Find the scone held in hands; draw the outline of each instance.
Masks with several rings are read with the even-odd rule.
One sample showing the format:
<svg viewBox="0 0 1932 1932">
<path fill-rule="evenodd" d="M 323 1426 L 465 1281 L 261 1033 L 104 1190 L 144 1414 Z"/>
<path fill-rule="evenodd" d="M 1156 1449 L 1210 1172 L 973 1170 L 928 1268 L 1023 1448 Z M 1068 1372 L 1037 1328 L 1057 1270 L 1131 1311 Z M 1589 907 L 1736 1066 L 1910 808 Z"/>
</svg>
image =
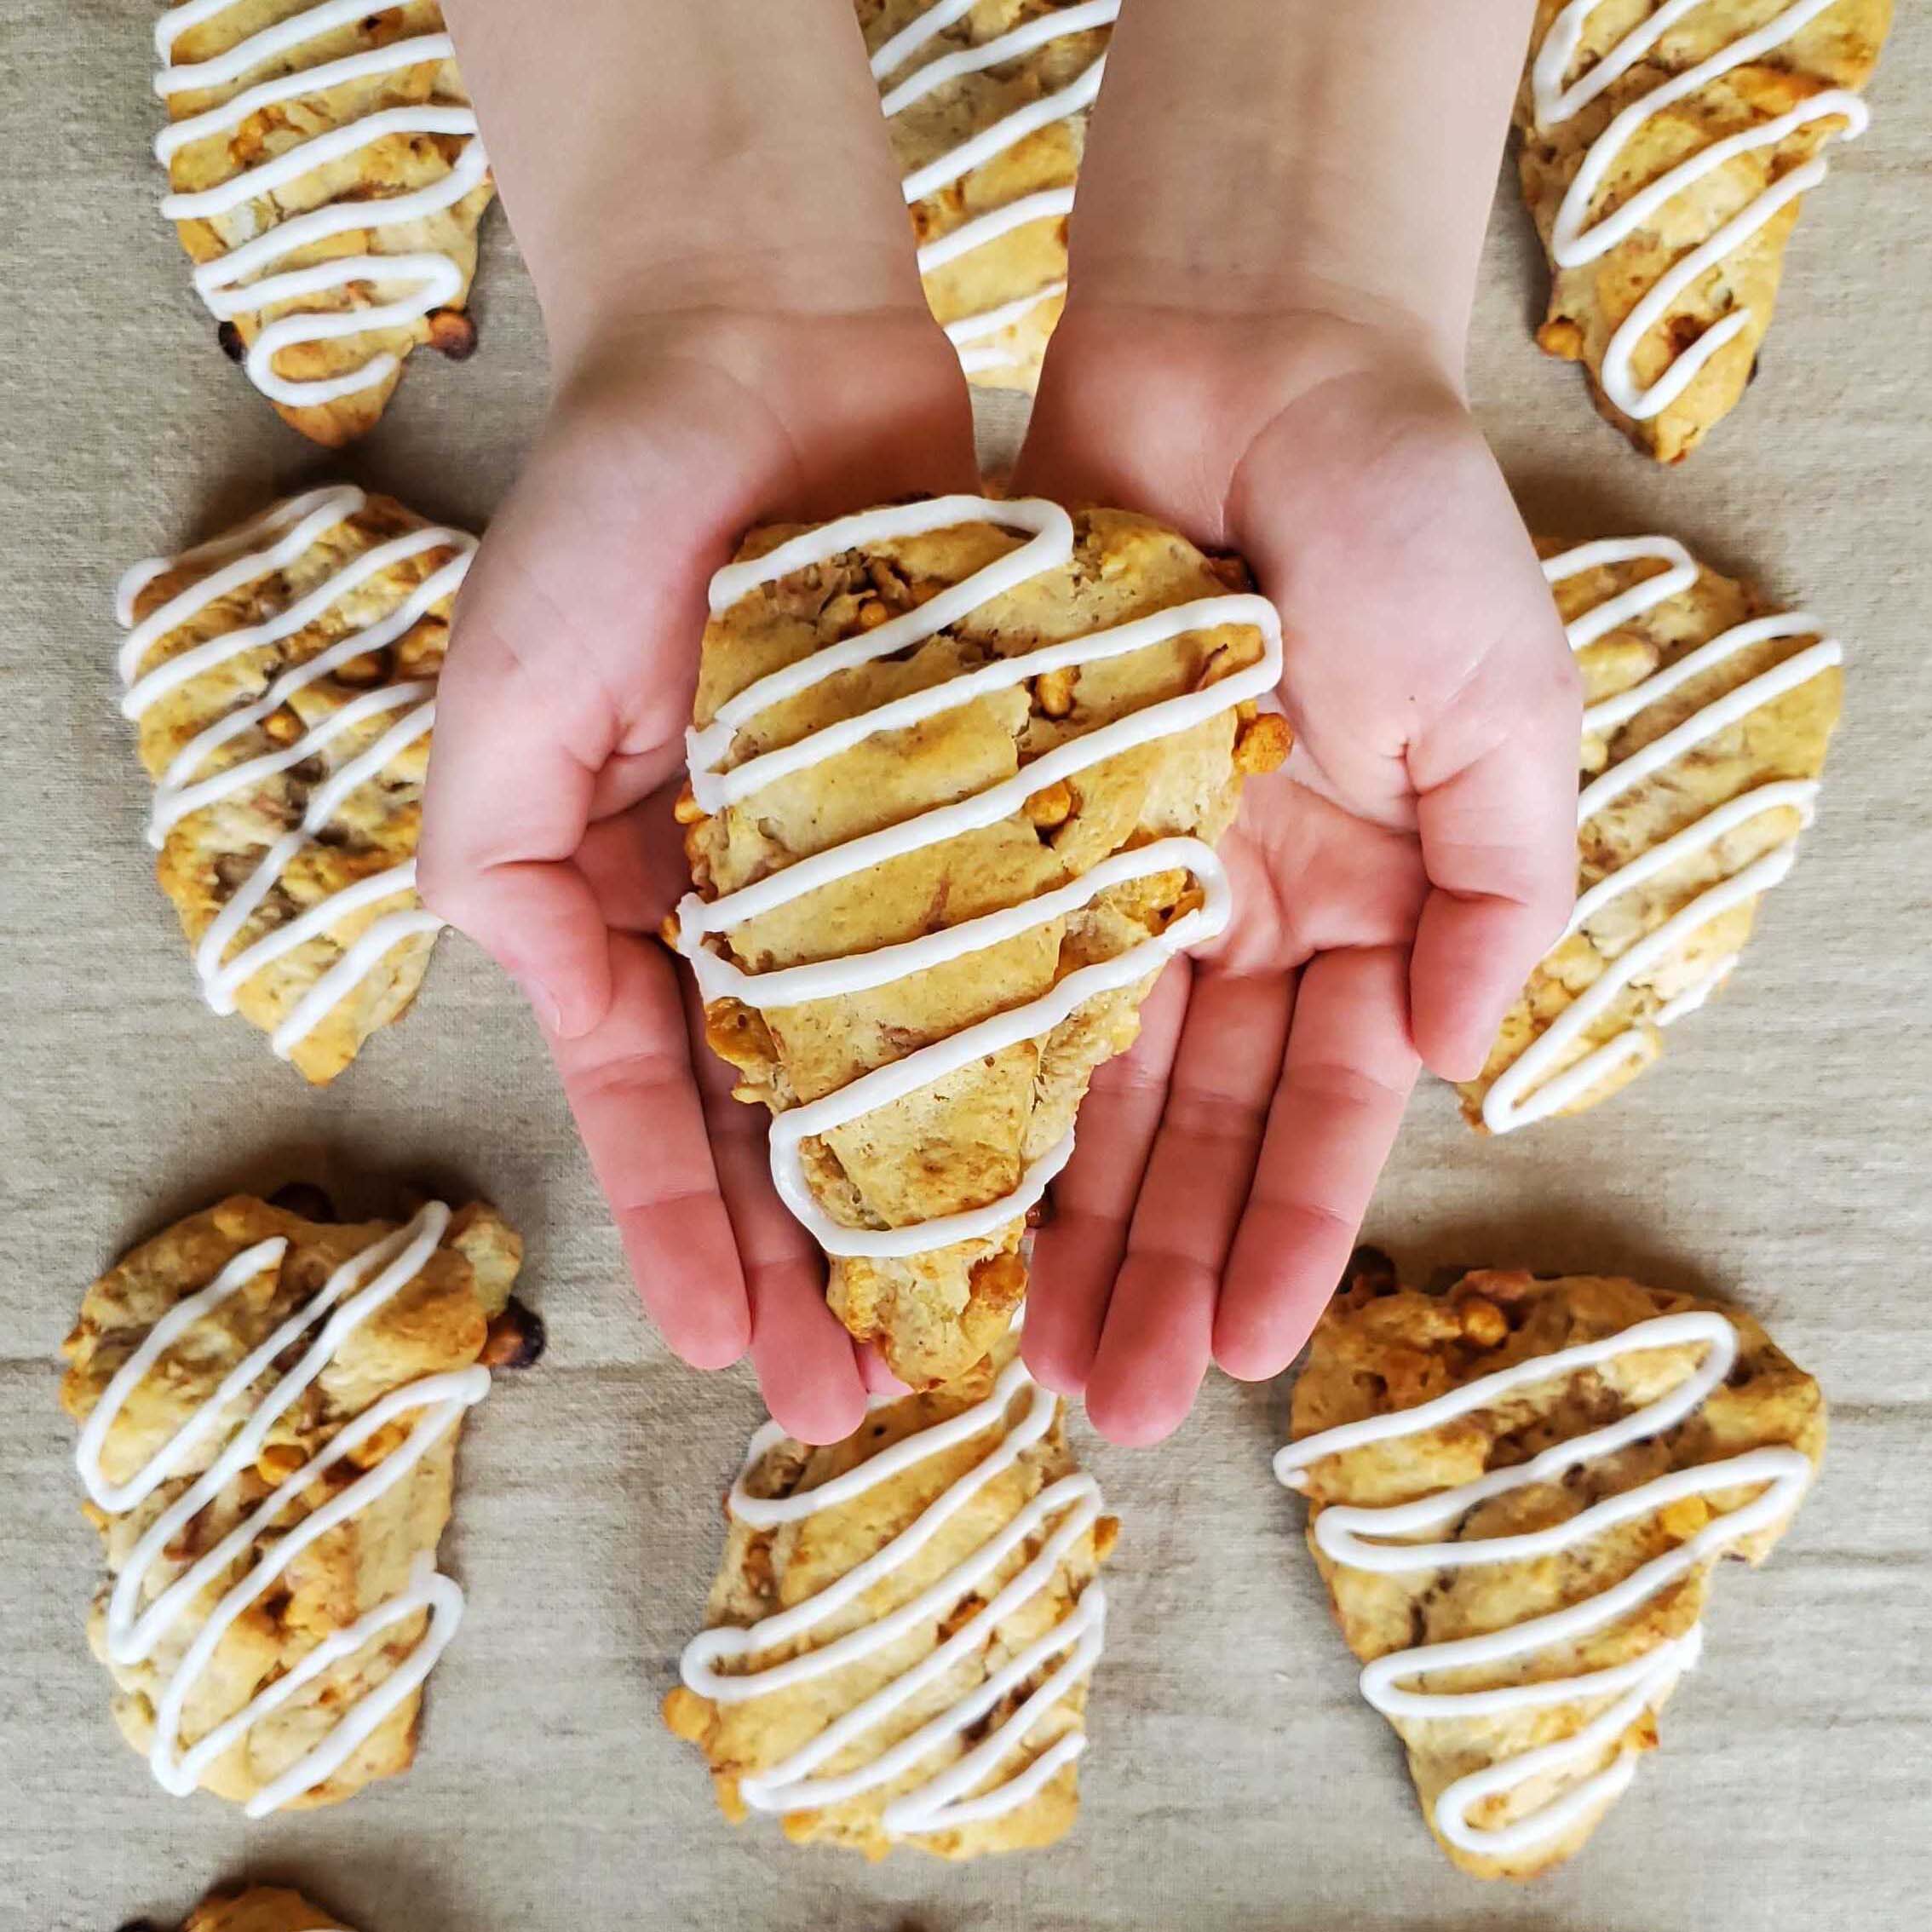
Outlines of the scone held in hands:
<svg viewBox="0 0 1932 1932">
<path fill-rule="evenodd" d="M 1224 930 L 1233 911 L 1228 878 L 1211 843 L 1233 821 L 1245 778 L 1279 764 L 1288 748 L 1285 721 L 1256 707 L 1281 676 L 1280 622 L 1240 569 L 1129 513 L 956 497 L 865 512 L 817 528 L 761 530 L 713 583 L 691 736 L 687 847 L 697 888 L 676 909 L 675 942 L 695 968 L 713 1047 L 740 1072 L 739 1097 L 772 1108 L 771 1168 L 780 1195 L 831 1258 L 831 1306 L 906 1382 L 929 1387 L 969 1368 L 1005 1328 L 1025 1290 L 1024 1218 L 1072 1153 L 1074 1115 L 1094 1067 L 1132 1043 L 1141 999 L 1170 957 Z"/>
<path fill-rule="evenodd" d="M 1293 1395 L 1291 1443 L 1277 1458 L 1277 1474 L 1310 1499 L 1308 1539 L 1349 1647 L 1364 1662 L 1362 1692 L 1400 1734 L 1429 1826 L 1457 1865 L 1479 1877 L 1530 1877 L 1579 1849 L 1657 1742 L 1659 1708 L 1702 1653 L 1702 1619 L 1716 1564 L 1727 1555 L 1761 1561 L 1789 1525 L 1824 1449 L 1820 1391 L 1741 1311 L 1619 1279 L 1475 1272 L 1438 1293 L 1400 1287 L 1389 1274 L 1363 1271 L 1324 1314 Z"/>
<path fill-rule="evenodd" d="M 1102 1648 L 1107 1603 L 1097 1573 L 1117 1535 L 1093 1479 L 1076 1468 L 1065 1440 L 1063 1405 L 1030 1378 L 1009 1337 L 989 1359 L 942 1389 L 875 1405 L 861 1429 L 841 1444 L 810 1450 L 769 1423 L 757 1434 L 727 1500 L 728 1541 L 703 1633 L 683 1653 L 681 1684 L 665 1701 L 666 1724 L 704 1751 L 726 1814 L 777 1814 L 795 1842 L 841 1844 L 877 1858 L 903 1843 L 953 1859 L 1053 1843 L 1074 1821 L 1088 1680 Z"/>
<path fill-rule="evenodd" d="M 457 1435 L 465 1412 L 489 1392 L 492 1328 L 504 1329 L 521 1244 L 492 1209 L 427 1204 L 408 1223 L 321 1224 L 262 1200 L 236 1196 L 138 1246 L 85 1294 L 60 1399 L 82 1430 L 76 1458 L 108 1567 L 90 1624 L 90 1642 L 113 1680 L 116 1722 L 170 1793 L 207 1789 L 258 1815 L 287 1806 L 334 1803 L 411 1762 L 423 1682 L 457 1630 L 463 1596 L 434 1562 L 451 1511 Z"/>
</svg>

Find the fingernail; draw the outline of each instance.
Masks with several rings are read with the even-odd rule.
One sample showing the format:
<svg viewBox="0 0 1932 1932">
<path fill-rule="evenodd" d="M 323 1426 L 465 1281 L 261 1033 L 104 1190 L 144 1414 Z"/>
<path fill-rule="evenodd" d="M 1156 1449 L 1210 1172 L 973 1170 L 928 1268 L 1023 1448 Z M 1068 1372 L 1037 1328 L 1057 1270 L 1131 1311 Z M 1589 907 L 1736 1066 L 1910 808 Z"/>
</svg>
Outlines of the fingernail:
<svg viewBox="0 0 1932 1932">
<path fill-rule="evenodd" d="M 512 976 L 533 1009 L 540 1023 L 547 1031 L 554 1033 L 561 1031 L 561 1016 L 560 1005 L 543 981 L 532 975 L 513 973 Z"/>
</svg>

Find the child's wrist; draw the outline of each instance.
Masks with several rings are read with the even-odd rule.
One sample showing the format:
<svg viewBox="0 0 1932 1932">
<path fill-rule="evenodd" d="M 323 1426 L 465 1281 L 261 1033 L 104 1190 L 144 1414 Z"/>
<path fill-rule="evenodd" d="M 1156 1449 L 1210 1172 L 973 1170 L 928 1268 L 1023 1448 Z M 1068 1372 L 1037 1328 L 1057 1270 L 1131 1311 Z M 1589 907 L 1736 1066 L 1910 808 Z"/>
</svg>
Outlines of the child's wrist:
<svg viewBox="0 0 1932 1932">
<path fill-rule="evenodd" d="M 649 353 L 654 345 L 708 344 L 722 338 L 760 339 L 787 322 L 876 315 L 883 319 L 926 318 L 927 312 L 907 238 L 895 229 L 865 249 L 846 239 L 837 247 L 777 237 L 734 236 L 729 245 L 681 250 L 665 236 L 607 236 L 538 283 L 554 366 L 561 380 L 611 357 L 614 350 Z"/>
</svg>

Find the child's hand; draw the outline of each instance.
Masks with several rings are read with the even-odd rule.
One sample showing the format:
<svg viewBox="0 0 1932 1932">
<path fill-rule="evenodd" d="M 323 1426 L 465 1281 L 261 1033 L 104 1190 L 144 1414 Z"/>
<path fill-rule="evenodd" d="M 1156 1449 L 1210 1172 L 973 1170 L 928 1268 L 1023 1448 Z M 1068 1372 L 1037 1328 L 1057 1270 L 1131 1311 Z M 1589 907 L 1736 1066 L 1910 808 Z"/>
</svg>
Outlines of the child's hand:
<svg viewBox="0 0 1932 1932">
<path fill-rule="evenodd" d="M 729 1071 L 703 1047 L 701 1015 L 655 929 L 689 880 L 671 802 L 681 779 L 707 579 L 749 526 L 778 515 L 821 518 L 899 492 L 972 487 L 970 423 L 956 357 L 920 306 L 867 315 L 706 319 L 624 348 L 620 370 L 594 362 L 563 385 L 538 448 L 490 530 L 462 595 L 441 693 L 419 864 L 425 900 L 493 954 L 519 980 L 539 1016 L 641 1295 L 671 1347 L 698 1366 L 722 1367 L 750 1349 L 769 1407 L 791 1431 L 809 1440 L 833 1440 L 859 1424 L 867 1369 L 824 1302 L 822 1262 L 772 1192 L 764 1153 L 765 1114 L 731 1100 Z"/>
<path fill-rule="evenodd" d="M 493 520 L 463 593 L 440 695 L 419 865 L 423 896 L 515 973 L 538 1010 L 641 1294 L 673 1348 L 699 1366 L 722 1366 L 750 1348 L 770 1409 L 794 1435 L 823 1442 L 858 1426 L 869 1373 L 823 1300 L 822 1262 L 769 1186 L 763 1112 L 734 1103 L 674 960 L 653 935 L 688 880 L 671 804 L 681 780 L 709 576 L 761 520 L 825 518 L 896 493 L 972 487 L 969 403 L 956 355 L 927 313 L 886 132 L 849 0 L 579 0 L 537 28 L 527 0 L 446 0 L 446 9 L 510 219 L 541 301 L 557 380 L 549 425 L 509 499 Z"/>
<path fill-rule="evenodd" d="M 1095 1426 L 1118 1440 L 1151 1441 L 1184 1417 L 1210 1358 L 1245 1379 L 1275 1375 L 1291 1360 L 1340 1276 L 1421 1061 L 1450 1078 L 1478 1072 L 1504 1011 L 1568 914 L 1575 883 L 1573 802 L 1579 703 L 1572 658 L 1530 543 L 1485 443 L 1430 355 L 1396 337 L 1330 318 L 1111 312 L 1074 305 L 1056 336 L 1017 484 L 1047 495 L 1130 504 L 1246 557 L 1285 617 L 1288 653 L 1282 695 L 1298 740 L 1285 777 L 1251 785 L 1228 854 L 1241 914 L 1212 957 L 1176 964 L 1150 1001 L 1134 1053 L 1101 1071 L 1038 1252 L 1026 1352 L 1043 1382 L 1085 1394 Z"/>
</svg>

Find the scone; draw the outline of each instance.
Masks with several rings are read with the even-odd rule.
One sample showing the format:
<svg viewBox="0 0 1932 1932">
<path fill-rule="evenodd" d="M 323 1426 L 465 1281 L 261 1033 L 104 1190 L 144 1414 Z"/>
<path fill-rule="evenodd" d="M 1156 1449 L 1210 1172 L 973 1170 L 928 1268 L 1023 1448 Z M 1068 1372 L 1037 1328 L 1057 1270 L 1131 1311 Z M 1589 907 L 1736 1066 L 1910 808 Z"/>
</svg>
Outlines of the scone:
<svg viewBox="0 0 1932 1932">
<path fill-rule="evenodd" d="M 1067 233 L 1089 108 L 1100 87 L 1107 43 L 1121 0 L 856 0 L 911 208 L 927 296 L 974 383 L 1032 390 L 1067 289 Z"/>
<path fill-rule="evenodd" d="M 727 1500 L 727 1549 L 707 1608 L 709 1629 L 689 1645 L 664 1713 L 669 1728 L 704 1751 L 727 1817 L 777 1813 L 793 1842 L 845 1845 L 877 1859 L 901 1843 L 951 1858 L 1053 1843 L 1074 1822 L 1088 1679 L 1102 1647 L 1106 1601 L 1097 1573 L 1118 1532 L 1092 1478 L 1077 1469 L 1064 1438 L 1062 1405 L 1029 1377 L 1011 1342 L 944 1389 L 877 1404 L 857 1434 L 833 1446 L 808 1450 L 770 1423 L 758 1432 Z"/>
<path fill-rule="evenodd" d="M 181 1932 L 352 1932 L 342 1922 L 308 1901 L 300 1893 L 281 1888 L 250 1887 L 239 1893 L 210 1895 L 190 1915 Z"/>
<path fill-rule="evenodd" d="M 1762 1561 L 1788 1526 L 1823 1452 L 1825 1425 L 1821 1392 L 1741 1311 L 1619 1279 L 1475 1272 L 1439 1293 L 1399 1287 L 1386 1263 L 1361 1270 L 1322 1317 L 1292 1400 L 1291 1443 L 1277 1458 L 1277 1474 L 1309 1498 L 1308 1539 L 1350 1649 L 1366 1664 L 1360 1687 L 1400 1735 L 1428 1823 L 1454 1863 L 1476 1877 L 1527 1878 L 1560 1864 L 1580 1848 L 1657 1742 L 1659 1708 L 1700 1654 L 1705 1599 L 1720 1557 Z"/>
<path fill-rule="evenodd" d="M 171 120 L 155 144 L 173 190 L 161 203 L 194 264 L 194 286 L 220 322 L 221 340 L 287 423 L 319 443 L 338 447 L 375 426 L 412 348 L 428 342 L 459 360 L 473 349 L 475 332 L 463 312 L 475 268 L 478 226 L 493 193 L 488 164 L 435 0 L 371 7 L 331 0 L 186 0 L 164 10 L 156 26 L 157 89 Z"/>
<path fill-rule="evenodd" d="M 1469 1122 L 1497 1133 L 1589 1107 L 1614 1092 L 1661 1055 L 1665 1029 L 1700 1005 L 1730 975 L 1751 931 L 1761 896 L 1790 871 L 1800 833 L 1813 816 L 1829 739 L 1840 713 L 1842 648 L 1805 612 L 1776 612 L 1751 589 L 1700 566 L 1673 538 L 1649 537 L 1539 547 L 1586 684 L 1579 801 L 1579 896 L 1567 931 L 1538 967 L 1505 1020 L 1481 1078 L 1460 1089 Z"/>
<path fill-rule="evenodd" d="M 393 501 L 346 486 L 312 491 L 181 556 L 139 564 L 122 579 L 116 614 L 130 630 L 120 650 L 124 714 L 138 724 L 141 756 L 156 786 L 149 831 L 162 886 L 176 907 L 206 1001 L 218 1013 L 242 1012 L 313 1083 L 332 1080 L 375 1031 L 402 1015 L 414 998 L 441 924 L 416 895 L 415 857 L 436 689 L 453 599 L 476 544 L 466 532 L 428 524 Z"/>
<path fill-rule="evenodd" d="M 1131 514 L 958 497 L 866 512 L 815 528 L 762 529 L 713 581 L 690 739 L 691 791 L 681 805 L 696 891 L 676 909 L 675 943 L 694 964 L 713 1048 L 741 1074 L 739 1097 L 773 1109 L 771 1166 L 781 1197 L 831 1257 L 831 1305 L 911 1385 L 929 1388 L 970 1367 L 1004 1330 L 1025 1289 L 1024 1217 L 1072 1153 L 1073 1117 L 1093 1067 L 1133 1041 L 1140 999 L 1172 954 L 1222 930 L 1232 912 L 1228 879 L 1210 845 L 1233 819 L 1245 775 L 1278 765 L 1288 747 L 1285 721 L 1254 708 L 1280 677 L 1280 624 L 1267 600 L 1226 588 L 1245 572 Z"/>
<path fill-rule="evenodd" d="M 1803 195 L 1824 180 L 1830 141 L 1862 133 L 1870 114 L 1856 92 L 1871 77 L 1889 23 L 1892 0 L 1539 0 L 1530 62 L 1517 104 L 1521 187 L 1552 262 L 1553 288 L 1538 342 L 1550 354 L 1584 364 L 1599 410 L 1643 451 L 1664 463 L 1681 462 L 1743 395 L 1774 311 L 1784 256 Z"/>
<path fill-rule="evenodd" d="M 62 1406 L 83 1428 L 76 1458 L 106 1550 L 107 1575 L 90 1618 L 90 1645 L 113 1679 L 116 1722 L 165 1789 L 180 1796 L 203 1787 L 259 1816 L 279 1808 L 334 1803 L 411 1762 L 423 1682 L 456 1630 L 463 1592 L 434 1567 L 436 1545 L 451 1513 L 456 1437 L 465 1411 L 489 1392 L 488 1360 L 515 1360 L 524 1325 L 508 1295 L 521 1260 L 519 1239 L 492 1208 L 427 1205 L 407 1223 L 323 1224 L 256 1198 L 233 1197 L 141 1244 L 89 1290 L 65 1352 Z"/>
</svg>

